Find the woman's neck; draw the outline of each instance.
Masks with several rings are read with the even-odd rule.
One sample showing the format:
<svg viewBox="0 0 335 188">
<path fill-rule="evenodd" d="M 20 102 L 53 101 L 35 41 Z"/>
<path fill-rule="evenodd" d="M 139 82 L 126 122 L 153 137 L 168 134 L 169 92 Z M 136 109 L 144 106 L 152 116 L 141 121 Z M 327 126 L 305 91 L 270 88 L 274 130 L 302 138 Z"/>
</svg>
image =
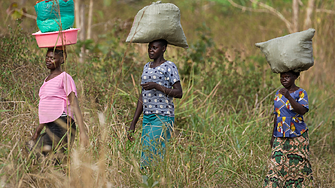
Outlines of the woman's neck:
<svg viewBox="0 0 335 188">
<path fill-rule="evenodd" d="M 57 75 L 63 72 L 61 70 L 60 68 L 56 68 L 58 69 L 50 70 L 50 75 Z"/>
<path fill-rule="evenodd" d="M 151 68 L 153 68 L 159 66 L 165 62 L 166 61 L 162 55 L 161 57 L 160 57 L 156 59 L 154 59 L 154 60 L 151 64 Z"/>
<path fill-rule="evenodd" d="M 298 90 L 300 88 L 294 84 L 288 88 L 285 88 L 291 93 L 292 93 Z"/>
</svg>

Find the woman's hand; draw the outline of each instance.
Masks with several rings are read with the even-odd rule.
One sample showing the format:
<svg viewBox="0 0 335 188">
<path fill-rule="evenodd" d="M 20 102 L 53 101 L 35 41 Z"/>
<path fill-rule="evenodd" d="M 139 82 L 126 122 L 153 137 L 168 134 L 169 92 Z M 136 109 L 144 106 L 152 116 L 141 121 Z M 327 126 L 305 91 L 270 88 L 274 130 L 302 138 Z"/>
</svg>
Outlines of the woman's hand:
<svg viewBox="0 0 335 188">
<path fill-rule="evenodd" d="M 272 149 L 273 145 L 275 137 L 273 135 L 270 141 L 270 145 Z"/>
<path fill-rule="evenodd" d="M 177 81 L 172 87 L 174 88 L 167 88 L 154 82 L 150 82 L 142 84 L 141 85 L 144 90 L 148 90 L 155 89 L 162 92 L 167 95 L 171 97 L 178 98 L 182 98 L 182 88 L 180 82 L 181 81 Z"/>
<path fill-rule="evenodd" d="M 40 133 L 43 129 L 45 125 L 46 124 L 39 124 L 39 125 L 36 130 L 32 137 L 32 139 L 35 143 L 36 142 L 38 137 L 39 137 Z"/>
<path fill-rule="evenodd" d="M 128 140 L 132 142 L 135 140 L 132 135 L 133 135 L 134 132 L 130 130 L 127 132 L 127 134 Z"/>
<path fill-rule="evenodd" d="M 73 110 L 76 120 L 76 124 L 78 125 L 80 137 L 80 144 L 85 147 L 87 147 L 89 144 L 89 140 L 87 135 L 87 131 L 85 127 L 84 126 L 83 117 L 80 109 L 79 104 L 77 97 L 76 97 L 74 92 L 71 92 L 68 96 L 70 102 L 71 108 L 71 110 Z"/>
<path fill-rule="evenodd" d="M 143 109 L 142 92 L 141 93 L 139 96 L 136 109 L 134 116 L 128 131 L 127 132 L 127 136 L 129 140 L 129 141 L 133 141 L 135 140 L 132 136 L 134 135 L 136 124 L 139 118 L 142 113 Z"/>
<path fill-rule="evenodd" d="M 141 84 L 141 86 L 144 87 L 142 88 L 146 90 L 157 89 L 158 84 L 154 82 L 149 82 L 147 83 Z"/>
<path fill-rule="evenodd" d="M 290 96 L 291 96 L 289 92 L 286 88 L 283 88 L 279 90 L 279 93 L 283 95 L 284 95 L 288 100 Z"/>
<path fill-rule="evenodd" d="M 127 132 L 127 136 L 129 141 L 131 141 L 131 142 L 135 140 L 133 137 L 135 130 L 135 125 L 133 124 L 132 123 L 128 131 Z"/>
</svg>

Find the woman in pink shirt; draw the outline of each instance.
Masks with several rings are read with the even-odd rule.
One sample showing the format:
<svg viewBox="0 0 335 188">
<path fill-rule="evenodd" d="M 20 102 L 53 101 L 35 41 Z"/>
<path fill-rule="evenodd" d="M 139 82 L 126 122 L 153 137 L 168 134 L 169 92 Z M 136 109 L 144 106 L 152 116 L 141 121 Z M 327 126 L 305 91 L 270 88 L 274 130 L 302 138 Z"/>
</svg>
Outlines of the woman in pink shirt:
<svg viewBox="0 0 335 188">
<path fill-rule="evenodd" d="M 87 147 L 89 141 L 84 127 L 83 120 L 77 97 L 77 93 L 75 84 L 71 76 L 61 70 L 61 66 L 64 62 L 64 56 L 66 56 L 64 50 L 49 48 L 46 55 L 46 66 L 50 71 L 49 76 L 45 79 L 43 84 L 40 89 L 39 94 L 40 99 L 39 104 L 39 120 L 40 124 L 37 128 L 30 142 L 30 150 L 34 147 L 41 148 L 42 153 L 45 155 L 51 151 L 59 151 L 64 152 L 67 147 L 68 143 L 72 144 L 74 140 L 76 130 L 76 126 L 73 119 L 73 115 L 75 115 L 79 130 L 80 136 L 80 144 Z M 40 134 L 44 127 L 46 128 L 44 134 Z"/>
</svg>

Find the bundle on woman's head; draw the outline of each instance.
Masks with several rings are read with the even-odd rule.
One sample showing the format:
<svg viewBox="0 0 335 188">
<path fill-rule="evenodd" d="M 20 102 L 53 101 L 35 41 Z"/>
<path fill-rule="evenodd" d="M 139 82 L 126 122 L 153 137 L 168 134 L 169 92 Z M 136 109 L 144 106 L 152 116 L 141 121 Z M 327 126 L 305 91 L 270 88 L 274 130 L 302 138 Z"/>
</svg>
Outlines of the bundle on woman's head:
<svg viewBox="0 0 335 188">
<path fill-rule="evenodd" d="M 175 5 L 171 3 L 162 3 L 159 1 L 143 8 L 136 14 L 132 27 L 128 36 L 125 42 L 140 43 L 149 43 L 158 39 L 164 38 L 169 44 L 185 48 L 189 47 L 188 46 L 184 32 L 181 25 L 180 18 L 180 12 L 179 8 Z"/>
<path fill-rule="evenodd" d="M 271 68 L 274 73 L 283 73 L 291 71 L 296 73 L 307 70 L 314 65 L 313 52 L 312 39 L 314 35 L 315 31 L 314 29 L 309 29 L 304 31 L 291 34 L 281 37 L 276 38 L 265 42 L 260 43 L 256 43 L 256 46 L 259 47 L 264 54 Z"/>
</svg>

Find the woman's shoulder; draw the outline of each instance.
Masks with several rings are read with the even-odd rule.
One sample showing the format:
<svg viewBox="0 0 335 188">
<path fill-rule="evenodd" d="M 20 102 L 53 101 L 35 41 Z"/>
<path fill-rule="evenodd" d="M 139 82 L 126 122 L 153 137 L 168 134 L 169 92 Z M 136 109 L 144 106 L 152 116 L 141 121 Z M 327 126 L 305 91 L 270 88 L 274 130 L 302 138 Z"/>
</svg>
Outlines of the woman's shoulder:
<svg viewBox="0 0 335 188">
<path fill-rule="evenodd" d="M 71 75 L 64 71 L 65 72 L 60 73 L 63 75 L 63 79 L 66 79 L 64 78 L 69 79 L 73 81 L 73 79 Z"/>
<path fill-rule="evenodd" d="M 176 64 L 171 61 L 167 61 L 165 62 L 167 66 L 173 68 L 174 69 L 178 69 L 176 65 Z"/>
<path fill-rule="evenodd" d="M 174 62 L 167 60 L 166 62 L 167 64 L 172 66 L 176 66 Z"/>
<path fill-rule="evenodd" d="M 147 62 L 144 66 L 144 68 L 145 68 L 149 67 L 150 63 L 151 62 Z"/>
<path fill-rule="evenodd" d="M 302 93 L 302 92 L 307 94 L 307 91 L 302 88 L 298 87 L 300 88 L 294 92 L 301 93 Z"/>
<path fill-rule="evenodd" d="M 302 92 L 307 93 L 305 89 L 304 91 L 304 89 L 299 87 L 298 89 L 293 92 L 296 93 L 297 92 L 298 93 Z M 281 88 L 277 90 L 276 93 L 277 95 L 281 89 L 284 89 L 282 88 Z"/>
<path fill-rule="evenodd" d="M 279 94 L 280 89 L 281 89 L 283 88 L 279 88 L 276 92 L 276 95 Z"/>
<path fill-rule="evenodd" d="M 70 74 L 64 71 L 60 74 L 64 74 L 62 75 L 72 77 Z"/>
<path fill-rule="evenodd" d="M 300 87 L 299 87 L 298 91 L 305 91 L 306 93 L 306 90 Z"/>
<path fill-rule="evenodd" d="M 66 72 L 64 70 L 61 74 L 64 76 L 62 77 L 71 77 L 72 79 L 72 76 Z"/>
</svg>

